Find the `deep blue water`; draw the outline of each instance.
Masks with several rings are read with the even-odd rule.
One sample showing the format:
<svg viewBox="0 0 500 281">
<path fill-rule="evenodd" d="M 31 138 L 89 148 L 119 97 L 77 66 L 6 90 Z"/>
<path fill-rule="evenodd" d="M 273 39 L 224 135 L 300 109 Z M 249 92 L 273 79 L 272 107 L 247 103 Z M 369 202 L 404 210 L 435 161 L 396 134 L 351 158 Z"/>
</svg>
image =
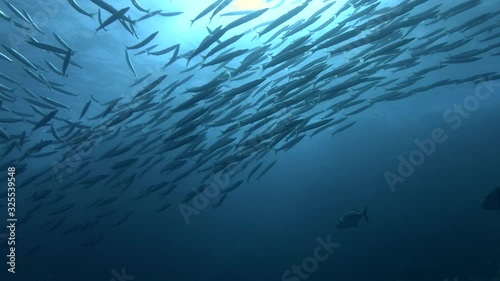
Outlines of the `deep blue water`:
<svg viewBox="0 0 500 281">
<path fill-rule="evenodd" d="M 192 109 L 175 114 L 153 129 L 148 125 L 131 135 L 128 130 L 139 124 L 146 124 L 155 112 L 169 112 L 192 96 L 185 89 L 204 85 L 219 74 L 238 67 L 245 55 L 234 59 L 221 71 L 212 66 L 181 73 L 186 68 L 187 58 L 180 58 L 163 70 L 171 56 L 133 55 L 144 48 L 128 51 L 138 77 L 127 66 L 123 48 L 139 42 L 155 31 L 160 32 L 148 46 L 158 44 L 156 51 L 179 43 L 179 57 L 197 48 L 210 30 L 226 25 L 241 16 L 216 16 L 209 22 L 210 13 L 190 26 L 190 21 L 213 1 L 139 1 L 142 7 L 183 14 L 170 17 L 155 16 L 136 24 L 138 40 L 116 22 L 94 35 L 98 22 L 79 13 L 63 0 L 39 1 L 11 1 L 19 10 L 26 9 L 45 34 L 33 29 L 23 30 L 0 18 L 0 43 L 15 49 L 35 64 L 47 68 L 45 58 L 60 68 L 63 61 L 26 43 L 28 33 L 41 42 L 61 47 L 52 33 L 58 34 L 76 51 L 70 59 L 84 68 L 69 66 L 65 77 L 38 69 L 49 81 L 59 83 L 77 97 L 61 94 L 29 76 L 19 61 L 0 60 L 0 71 L 23 85 L 0 79 L 0 84 L 13 88 L 2 100 L 1 118 L 21 118 L 11 111 L 33 114 L 21 122 L 0 124 L 12 139 L 1 143 L 2 152 L 25 131 L 26 142 L 1 157 L 1 221 L 6 223 L 7 166 L 16 166 L 16 212 L 18 220 L 30 218 L 16 227 L 16 274 L 8 273 L 6 239 L 0 238 L 1 280 L 233 280 L 339 280 L 346 281 L 379 280 L 500 280 L 500 211 L 481 210 L 481 201 L 500 182 L 499 145 L 500 80 L 460 83 L 430 89 L 400 100 L 375 103 L 368 109 L 349 117 L 356 125 L 332 137 L 334 126 L 310 138 L 312 130 L 295 146 L 286 152 L 269 150 L 261 159 L 252 160 L 244 171 L 232 173 L 231 183 L 244 180 L 242 185 L 229 193 L 221 205 L 213 209 L 216 199 L 209 199 L 207 206 L 198 206 L 188 220 L 182 213 L 184 196 L 201 182 L 208 172 L 195 171 L 178 182 L 174 190 L 162 199 L 156 192 L 138 200 L 132 200 L 151 185 L 173 180 L 198 161 L 197 157 L 189 158 L 189 164 L 172 173 L 159 173 L 183 148 L 159 154 L 158 149 L 135 153 L 145 142 L 163 134 L 157 143 L 171 135 L 180 117 L 210 102 L 200 102 Z M 128 104 L 143 87 L 163 74 L 169 75 L 157 88 L 163 89 L 191 75 L 195 75 L 171 94 L 174 98 L 167 106 L 150 110 L 138 120 L 105 129 L 111 136 L 121 127 L 118 137 L 97 141 L 69 172 L 58 178 L 54 168 L 71 146 L 56 142 L 47 125 L 32 132 L 33 125 L 41 118 L 24 98 L 31 98 L 21 87 L 28 89 L 36 96 L 47 96 L 71 107 L 58 109 L 57 117 L 77 122 L 83 107 L 93 96 L 102 103 L 123 97 L 110 117 Z M 437 42 L 450 42 L 470 38 L 470 42 L 454 50 L 419 56 L 418 65 L 400 71 L 382 70 L 371 75 L 403 81 L 419 70 L 443 63 L 449 56 L 498 44 L 498 37 L 481 43 L 500 29 L 474 36 L 474 31 L 499 24 L 497 15 L 469 30 L 441 34 Z M 273 0 L 257 8 L 271 7 L 264 15 L 225 33 L 221 40 L 249 31 L 231 47 L 237 49 L 261 47 L 268 38 L 285 25 L 307 18 L 330 1 L 312 0 L 304 11 L 259 39 L 253 27 L 279 17 L 303 2 Z M 463 79 L 474 75 L 498 71 L 500 47 L 478 55 L 482 60 L 451 65 L 430 73 L 403 92 L 445 79 Z M 421 22 L 407 37 L 417 38 L 410 45 L 401 47 L 401 59 L 412 57 L 408 49 L 426 41 L 417 39 L 439 28 L 452 29 L 479 15 L 498 11 L 495 2 L 484 2 L 460 14 L 428 26 Z M 407 159 L 419 149 L 415 142 L 432 139 L 435 130 L 442 132 L 441 140 L 405 180 L 390 187 L 386 179 L 387 172 L 397 175 L 401 157 Z M 244 73 L 256 72 L 246 79 L 226 81 L 218 94 L 263 76 L 262 66 L 283 47 L 310 32 L 306 29 L 283 41 L 282 46 L 265 54 L 270 56 Z M 362 220 L 357 228 L 336 229 L 338 219 L 353 207 L 362 211 L 367 205 L 369 222 Z M 208 137 L 198 149 L 208 150 L 227 127 L 207 128 L 213 120 L 195 127 Z M 326 72 L 347 62 L 364 57 L 357 50 L 328 58 Z M 234 120 L 233 124 L 258 112 L 257 98 L 269 91 L 269 87 L 242 102 L 249 107 Z M 340 245 L 323 260 L 310 263 L 320 242 L 329 240 Z M 97 128 L 104 119 L 89 120 L 107 107 L 93 102 L 80 124 Z M 56 151 L 51 156 L 22 158 L 27 150 L 42 140 L 55 141 L 38 153 Z M 110 159 L 97 159 L 120 143 L 129 144 L 138 141 L 130 151 Z M 462 118 L 453 107 L 475 100 L 478 93 L 490 93 Z M 249 171 L 261 161 L 266 166 L 276 160 L 276 164 L 264 176 L 247 181 Z M 351 6 L 328 26 L 312 34 L 311 42 L 357 11 Z M 330 100 L 317 104 L 304 114 L 293 116 L 297 119 L 318 112 L 324 115 L 330 111 Z M 128 14 L 134 19 L 144 15 L 128 1 L 107 1 L 118 9 L 131 6 Z M 343 6 L 345 1 L 337 1 L 310 29 L 319 26 Z M 125 170 L 111 169 L 112 164 L 135 157 L 140 160 Z M 80 182 L 103 173 L 109 177 L 87 188 Z M 135 172 L 137 176 L 127 189 L 112 186 Z M 375 86 L 362 95 L 370 100 L 387 92 Z M 86 207 L 97 199 L 117 197 L 112 203 L 101 207 Z M 291 67 L 265 79 L 270 81 L 295 72 L 299 67 Z M 55 119 L 50 122 L 63 135 L 69 127 L 64 121 Z M 329 48 L 303 57 L 303 64 L 325 55 Z M 150 168 L 138 165 L 151 156 L 162 161 Z M 74 225 L 96 224 L 67 235 L 62 234 Z M 78 1 L 85 11 L 97 12 L 97 6 L 90 2 Z M 233 3 L 219 13 L 251 9 Z M 412 16 L 437 4 L 428 2 L 411 11 Z M 0 9 L 18 22 L 23 22 L 2 2 Z M 76 204 L 67 211 L 54 215 L 49 214 L 64 204 Z M 51 190 L 47 198 L 33 201 L 33 193 Z M 144 82 L 130 89 L 130 84 L 148 73 L 153 74 Z M 300 274 L 289 272 L 297 265 L 313 268 Z M 398 5 L 398 1 L 382 1 L 377 9 Z M 438 9 L 441 13 L 456 4 L 443 1 Z M 339 84 L 339 77 L 317 88 L 324 89 Z M 236 130 L 234 137 L 241 138 L 250 125 Z M 226 104 L 216 118 L 236 107 Z M 22 184 L 41 171 L 47 171 L 31 183 Z M 355 85 L 343 95 L 352 94 L 363 85 Z M 112 215 L 96 219 L 102 211 L 113 211 Z M 65 197 L 53 205 L 48 202 L 61 194 Z M 155 211 L 170 201 L 171 207 L 161 212 Z M 94 246 L 83 245 L 90 239 L 98 239 Z M 188 67 L 203 61 L 195 56 Z M 276 113 L 269 122 L 278 122 L 281 117 Z M 41 203 L 41 207 L 28 216 L 29 210 Z M 273 47 L 282 43 L 279 37 L 271 42 Z M 214 174 L 206 182 L 216 182 L 218 175 Z M 131 214 L 123 223 L 113 227 L 127 214 Z M 377 15 L 368 13 L 360 23 Z M 4 47 L 0 52 L 13 58 Z M 237 152 L 233 146 L 226 156 Z M 102 11 L 103 18 L 110 17 L 109 13 Z M 358 21 L 346 24 L 347 30 Z M 51 230 L 63 218 L 62 225 Z M 91 163 L 80 169 L 85 160 Z"/>
</svg>

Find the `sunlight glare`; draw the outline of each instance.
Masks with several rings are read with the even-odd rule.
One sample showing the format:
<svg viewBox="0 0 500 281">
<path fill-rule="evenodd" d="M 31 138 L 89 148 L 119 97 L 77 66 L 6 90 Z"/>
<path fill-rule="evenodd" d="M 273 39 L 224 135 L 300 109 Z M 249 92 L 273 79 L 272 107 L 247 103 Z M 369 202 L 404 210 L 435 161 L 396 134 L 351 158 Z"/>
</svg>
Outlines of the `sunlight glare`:
<svg viewBox="0 0 500 281">
<path fill-rule="evenodd" d="M 234 0 L 231 5 L 236 10 L 256 10 L 265 8 L 268 6 L 266 2 L 267 1 L 259 0 Z"/>
</svg>

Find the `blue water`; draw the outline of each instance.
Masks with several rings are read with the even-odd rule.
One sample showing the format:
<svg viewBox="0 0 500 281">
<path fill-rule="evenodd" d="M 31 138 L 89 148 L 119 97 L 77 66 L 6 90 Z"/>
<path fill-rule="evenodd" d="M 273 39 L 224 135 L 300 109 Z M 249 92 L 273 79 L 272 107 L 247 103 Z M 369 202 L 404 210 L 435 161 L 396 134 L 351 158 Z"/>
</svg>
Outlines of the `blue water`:
<svg viewBox="0 0 500 281">
<path fill-rule="evenodd" d="M 349 118 L 357 123 L 334 137 L 330 128 L 312 137 L 307 136 L 289 151 L 275 153 L 271 150 L 260 160 L 252 162 L 245 171 L 234 175 L 231 182 L 245 180 L 219 207 L 212 209 L 215 199 L 209 199 L 209 205 L 195 208 L 195 214 L 183 217 L 181 200 L 207 174 L 194 172 L 178 183 L 174 191 L 161 200 L 156 193 L 140 200 L 131 200 L 150 185 L 172 180 L 189 166 L 170 174 L 161 174 L 159 169 L 170 162 L 179 151 L 167 152 L 161 163 L 148 170 L 135 165 L 121 173 L 111 172 L 110 165 L 134 156 L 133 151 L 109 160 L 95 160 L 121 142 L 132 144 L 141 134 L 129 136 L 122 132 L 113 140 L 99 142 L 82 158 L 92 160 L 88 167 L 57 178 L 52 167 L 68 150 L 55 143 L 41 152 L 59 150 L 54 155 L 21 161 L 28 166 L 23 170 L 19 161 L 25 151 L 43 139 L 54 139 L 48 126 L 31 132 L 32 123 L 0 124 L 13 137 L 26 130 L 26 143 L 0 159 L 3 175 L 9 166 L 16 166 L 16 212 L 19 221 L 38 203 L 45 202 L 28 220 L 16 226 L 16 274 L 8 273 L 6 239 L 0 235 L 0 280 L 46 281 L 73 280 L 291 280 L 340 280 L 344 281 L 383 280 L 496 280 L 500 280 L 500 212 L 481 210 L 481 201 L 500 181 L 499 146 L 500 84 L 499 80 L 486 82 L 489 95 L 464 117 L 447 111 L 472 100 L 483 88 L 470 82 L 431 89 L 397 101 L 377 103 L 368 109 Z M 33 62 L 46 68 L 45 58 L 58 66 L 63 62 L 54 55 L 27 45 L 27 33 L 41 42 L 59 46 L 52 33 L 59 34 L 76 52 L 71 58 L 84 69 L 69 65 L 68 77 L 42 72 L 48 80 L 63 84 L 65 89 L 79 95 L 73 97 L 54 92 L 28 76 L 20 62 L 0 61 L 0 72 L 7 74 L 37 95 L 50 97 L 70 106 L 71 110 L 59 109 L 58 117 L 78 122 L 81 109 L 91 96 L 104 103 L 120 96 L 127 103 L 142 87 L 127 87 L 148 72 L 153 74 L 148 83 L 163 74 L 169 74 L 160 88 L 194 74 L 193 78 L 173 92 L 172 108 L 188 99 L 187 88 L 200 86 L 214 78 L 214 66 L 186 73 L 186 59 L 180 59 L 163 70 L 171 55 L 161 56 L 133 55 L 142 49 L 128 52 L 139 77 L 134 76 L 125 62 L 124 48 L 137 43 L 155 31 L 161 31 L 151 44 L 159 44 L 155 51 L 180 43 L 180 55 L 195 49 L 208 34 L 206 26 L 213 30 L 238 18 L 216 16 L 209 22 L 210 13 L 190 26 L 190 21 L 213 1 L 139 1 L 141 6 L 167 12 L 184 11 L 176 17 L 153 17 L 137 24 L 138 40 L 116 22 L 94 35 L 97 21 L 78 13 L 64 0 L 38 1 L 11 1 L 19 9 L 26 9 L 46 34 L 20 29 L 0 18 L 0 42 L 17 50 Z M 222 40 L 249 30 L 233 47 L 237 49 L 258 47 L 282 26 L 257 39 L 254 26 L 277 18 L 303 2 L 273 0 L 263 4 L 271 8 L 264 15 L 225 34 Z M 427 85 L 445 79 L 460 79 L 478 74 L 498 71 L 498 48 L 481 55 L 482 61 L 452 65 L 427 75 L 416 86 Z M 415 71 L 438 64 L 449 55 L 496 44 L 499 38 L 483 43 L 473 36 L 473 30 L 464 32 L 474 40 L 457 50 L 420 57 L 420 65 L 404 71 L 384 71 L 374 75 L 403 79 Z M 498 10 L 495 2 L 485 2 L 472 9 L 433 26 L 453 28 L 480 14 Z M 402 182 L 388 184 L 386 173 L 397 175 L 402 158 L 408 160 L 413 153 L 424 155 L 423 160 Z M 337 229 L 336 224 L 343 213 L 352 209 L 362 210 L 367 205 L 369 222 L 362 219 L 357 228 Z M 19 86 L 0 79 L 0 83 L 15 88 L 13 102 L 2 100 L 4 106 L 11 110 L 35 114 L 23 97 L 30 98 Z M 248 171 L 263 160 L 265 166 L 276 160 L 274 167 L 258 181 L 256 176 L 247 184 Z M 317 247 L 328 240 L 340 245 L 322 261 L 313 258 Z M 441 132 L 440 143 L 434 142 L 434 150 L 426 156 L 415 142 L 433 139 L 435 129 Z M 86 190 L 75 179 L 84 174 L 85 178 L 108 173 L 109 177 Z M 99 121 L 86 118 L 101 113 L 106 107 L 93 102 L 81 124 L 98 127 Z M 306 18 L 324 5 L 323 1 L 312 0 L 308 8 L 285 24 L 292 24 L 300 18 Z M 110 186 L 134 172 L 140 176 L 124 192 Z M 129 1 L 107 1 L 117 8 L 131 7 L 129 14 L 133 19 L 143 15 Z M 357 57 L 353 51 L 327 60 L 334 67 Z M 86 208 L 93 201 L 111 196 L 119 197 L 106 207 Z M 167 136 L 180 115 L 175 115 L 157 127 Z M 72 226 L 96 221 L 95 226 L 66 235 L 61 234 Z M 40 190 L 53 190 L 47 199 L 35 203 L 29 198 Z M 261 73 L 257 65 L 251 78 L 227 83 L 229 88 L 257 79 Z M 317 27 L 345 3 L 339 0 L 313 27 Z M 67 203 L 77 203 L 68 211 L 53 217 L 48 213 Z M 7 199 L 4 193 L 0 201 L 0 220 L 6 223 Z M 429 33 L 430 29 L 421 24 L 411 34 L 415 38 Z M 208 142 L 213 143 L 221 133 L 219 128 L 207 131 Z M 97 7 L 90 2 L 78 1 L 85 10 L 95 12 Z M 465 38 L 457 32 L 437 42 L 446 42 Z M 139 163 L 156 154 L 157 149 L 139 155 Z M 24 187 L 23 182 L 46 169 L 46 173 Z M 64 194 L 64 199 L 52 205 L 45 205 L 58 194 Z M 437 4 L 433 1 L 411 12 L 416 14 Z M 93 238 L 101 238 L 93 248 L 81 245 Z M 0 10 L 21 22 L 2 2 Z M 305 30 L 286 40 L 283 46 L 309 32 Z M 65 217 L 62 227 L 49 231 L 54 222 Z M 115 212 L 97 221 L 95 215 L 107 210 Z M 371 89 L 367 96 L 373 97 L 385 93 L 380 89 Z M 399 1 L 381 1 L 379 8 L 396 5 Z M 151 115 L 147 114 L 129 126 L 147 122 Z M 173 204 L 164 212 L 154 211 L 167 202 Z M 1 194 L 7 189 L 7 178 L 2 175 Z M 231 5 L 222 12 L 238 11 L 244 8 Z M 2 109 L 0 118 L 18 117 Z M 287 69 L 268 79 L 273 79 L 294 71 Z M 124 224 L 111 227 L 131 211 Z M 338 22 L 353 12 L 352 7 L 334 22 Z M 318 104 L 311 112 L 326 110 L 324 104 Z M 227 66 L 238 67 L 239 58 L 230 62 Z M 476 28 L 497 23 L 498 17 Z M 443 1 L 442 11 L 454 5 Z M 202 61 L 196 56 L 188 67 Z M 53 123 L 62 128 L 66 124 L 58 120 Z M 38 122 L 39 114 L 27 119 Z M 39 227 L 52 219 L 56 220 L 47 226 Z M 9 142 L 1 142 L 2 152 Z M 325 54 L 311 56 L 308 62 Z M 251 107 L 247 113 L 254 114 L 256 108 Z M 303 273 L 293 272 L 300 265 Z M 249 98 L 248 103 L 255 103 L 257 98 Z M 58 190 L 69 183 L 70 188 Z M 280 44 L 279 37 L 272 44 Z"/>
</svg>

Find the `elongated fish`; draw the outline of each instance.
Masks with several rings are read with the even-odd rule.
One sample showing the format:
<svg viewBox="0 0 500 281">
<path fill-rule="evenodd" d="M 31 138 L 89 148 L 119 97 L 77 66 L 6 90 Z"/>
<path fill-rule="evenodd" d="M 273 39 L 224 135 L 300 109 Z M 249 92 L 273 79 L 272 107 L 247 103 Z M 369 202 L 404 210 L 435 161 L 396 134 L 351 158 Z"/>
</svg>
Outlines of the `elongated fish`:
<svg viewBox="0 0 500 281">
<path fill-rule="evenodd" d="M 145 39 L 137 44 L 132 46 L 128 46 L 127 49 L 137 49 L 143 47 L 152 41 L 156 36 L 159 32 L 158 30 L 150 35 Z"/>
<path fill-rule="evenodd" d="M 128 212 L 123 216 L 115 223 L 112 226 L 112 228 L 116 227 L 124 222 L 133 214 L 133 210 L 131 210 Z"/>
<path fill-rule="evenodd" d="M 135 55 L 135 56 L 143 54 L 153 50 L 154 49 L 158 46 L 158 44 L 154 44 L 156 45 L 153 45 L 133 55 Z"/>
<path fill-rule="evenodd" d="M 31 45 L 40 49 L 56 53 L 62 54 L 66 54 L 67 52 L 67 50 L 51 45 L 38 42 L 30 40 L 26 40 L 27 43 Z"/>
<path fill-rule="evenodd" d="M 40 98 L 41 98 L 48 103 L 57 107 L 64 108 L 70 110 L 71 110 L 71 107 L 66 105 L 62 103 L 45 96 L 40 96 Z"/>
<path fill-rule="evenodd" d="M 34 28 L 39 32 L 42 34 L 45 34 L 45 32 L 43 32 L 40 28 L 33 20 L 29 14 L 24 8 L 23 11 L 23 12 L 25 16 L 29 21 Z"/>
<path fill-rule="evenodd" d="M 239 180 L 241 181 L 238 181 L 227 187 L 221 190 L 223 191 L 220 192 L 224 193 L 227 193 L 234 190 L 240 186 L 243 182 L 243 180 Z"/>
<path fill-rule="evenodd" d="M 149 73 L 145 75 L 137 80 L 132 84 L 128 87 L 133 87 L 141 83 L 151 76 L 151 73 Z"/>
<path fill-rule="evenodd" d="M 155 10 L 157 11 L 150 12 L 147 14 L 135 20 L 137 22 L 139 22 L 150 18 L 159 14 L 162 10 Z"/>
<path fill-rule="evenodd" d="M 191 27 L 194 23 L 194 22 L 206 15 L 213 10 L 223 2 L 225 0 L 217 0 L 206 8 L 200 13 L 194 18 L 196 19 L 191 20 Z"/>
<path fill-rule="evenodd" d="M 69 203 L 55 209 L 51 212 L 50 211 L 49 215 L 54 215 L 62 213 L 67 211 L 74 207 L 77 204 L 75 203 Z"/>
<path fill-rule="evenodd" d="M 272 30 L 301 12 L 301 11 L 307 7 L 308 3 L 308 1 L 305 2 L 305 3 L 291 10 L 278 18 L 270 24 L 263 30 L 259 32 L 258 33 L 259 37 L 260 37 Z"/>
<path fill-rule="evenodd" d="M 225 0 L 219 5 L 218 5 L 212 14 L 210 18 L 210 23 L 212 19 L 212 18 L 222 10 L 228 6 L 233 0 Z"/>
<path fill-rule="evenodd" d="M 21 82 L 19 82 L 11 78 L 6 74 L 4 74 L 0 72 L 0 78 L 1 78 L 12 83 L 19 85 L 21 85 Z"/>
<path fill-rule="evenodd" d="M 114 13 L 102 23 L 99 27 L 95 29 L 95 33 L 96 33 L 100 30 L 105 28 L 105 27 L 118 20 L 121 19 L 130 8 L 129 6 L 118 11 L 115 12 L 117 13 Z"/>
<path fill-rule="evenodd" d="M 151 91 L 161 83 L 167 76 L 168 75 L 164 74 L 151 83 L 149 84 L 140 91 L 134 96 L 134 99 L 140 96 L 141 96 L 146 93 Z"/>
<path fill-rule="evenodd" d="M 9 2 L 5 0 L 4 1 L 4 2 L 9 9 L 18 17 L 24 21 L 29 24 L 31 24 L 31 22 L 17 9 L 14 5 Z"/>
<path fill-rule="evenodd" d="M 39 128 L 47 124 L 58 112 L 58 110 L 55 110 L 50 112 L 39 120 L 36 124 L 32 130 L 33 131 L 34 131 Z"/>
<path fill-rule="evenodd" d="M 263 8 L 265 9 L 258 10 L 244 16 L 230 23 L 224 27 L 224 31 L 225 29 L 226 31 L 234 28 L 238 26 L 248 22 L 260 16 L 268 10 L 270 8 Z"/>
<path fill-rule="evenodd" d="M 91 100 L 89 100 L 85 105 L 82 110 L 80 115 L 79 117 L 80 121 L 84 115 L 85 115 L 89 108 L 91 104 Z"/>
<path fill-rule="evenodd" d="M 2 45 L 7 52 L 8 52 L 14 57 L 26 66 L 34 70 L 37 70 L 37 66 L 36 68 L 30 61 L 17 51 L 12 48 L 2 44 Z"/>
<path fill-rule="evenodd" d="M 125 55 L 127 64 L 129 68 L 134 74 L 137 78 L 137 74 L 135 69 L 133 65 L 129 56 L 128 51 L 129 50 L 125 49 Z"/>
<path fill-rule="evenodd" d="M 63 40 L 61 36 L 60 36 L 54 32 L 53 33 L 53 34 L 55 38 L 61 46 L 62 46 L 67 50 L 71 50 L 72 53 L 75 53 L 75 51 Z"/>
<path fill-rule="evenodd" d="M 148 55 L 153 55 L 158 56 L 166 54 L 177 48 L 179 48 L 180 44 L 176 44 L 166 48 L 159 51 L 152 52 L 149 50 L 147 51 Z"/>
<path fill-rule="evenodd" d="M 72 53 L 71 49 L 68 49 L 64 58 L 62 70 L 62 74 L 65 75 L 66 75 L 66 72 L 70 63 L 71 58 L 72 54 Z"/>
<path fill-rule="evenodd" d="M 256 171 L 262 166 L 263 162 L 260 162 L 258 165 L 251 170 L 247 178 L 247 182 L 249 182 L 251 177 L 252 177 L 253 173 L 254 175 Z"/>
<path fill-rule="evenodd" d="M 263 170 L 259 175 L 258 178 L 259 179 L 263 176 L 276 164 L 277 160 L 275 160 L 266 167 Z"/>
<path fill-rule="evenodd" d="M 78 12 L 81 14 L 91 18 L 91 19 L 95 19 L 94 18 L 96 14 L 94 13 L 90 13 L 86 11 L 82 8 L 80 6 L 75 0 L 67 0 L 70 5 Z"/>
<path fill-rule="evenodd" d="M 9 22 L 13 21 L 12 20 L 12 18 L 8 15 L 4 13 L 4 12 L 0 10 L 0 17 Z"/>
<path fill-rule="evenodd" d="M 9 134 L 0 126 L 0 137 L 7 141 L 10 141 L 11 138 Z"/>
<path fill-rule="evenodd" d="M 13 60 L 9 58 L 9 57 L 4 54 L 0 52 L 0 58 L 4 60 L 9 62 L 13 62 Z"/>
<path fill-rule="evenodd" d="M 111 168 L 114 169 L 120 169 L 128 167 L 138 161 L 138 158 L 136 157 L 134 158 L 132 158 L 120 161 L 113 164 Z"/>
<path fill-rule="evenodd" d="M 254 10 L 244 10 L 242 11 L 237 11 L 225 13 L 220 15 L 221 17 L 230 16 L 234 16 L 247 15 L 252 13 L 256 11 Z"/>
<path fill-rule="evenodd" d="M 219 198 L 217 202 L 213 205 L 213 208 L 215 208 L 221 205 L 224 201 L 226 199 L 227 193 L 223 193 Z"/>
<path fill-rule="evenodd" d="M 55 73 L 62 76 L 66 76 L 68 75 L 64 75 L 62 71 L 60 70 L 50 62 L 49 61 L 45 59 L 45 61 L 48 67 Z"/>
<path fill-rule="evenodd" d="M 171 204 L 172 203 L 168 202 L 166 203 L 156 210 L 156 212 L 162 212 L 169 208 L 171 205 Z"/>
<path fill-rule="evenodd" d="M 98 21 L 100 27 L 103 23 L 102 18 L 101 9 L 98 9 Z M 107 31 L 106 28 L 103 27 L 103 30 L 106 31 Z"/>
<path fill-rule="evenodd" d="M 64 142 L 62 138 L 59 135 L 57 131 L 54 126 L 51 125 L 51 132 L 54 137 L 54 138 L 63 143 Z"/>
<path fill-rule="evenodd" d="M 118 11 L 118 10 L 109 4 L 102 0 L 90 0 L 90 1 L 108 12 L 113 15 L 114 13 L 115 15 Z M 135 22 L 129 18 L 124 15 L 123 14 L 120 18 L 120 20 L 122 20 L 128 22 L 132 24 L 135 24 Z"/>
<path fill-rule="evenodd" d="M 164 17 L 171 17 L 183 14 L 183 12 L 163 12 L 158 14 Z"/>
<path fill-rule="evenodd" d="M 131 0 L 131 1 L 135 8 L 142 12 L 147 13 L 149 13 L 149 9 L 145 9 L 139 5 L 139 3 L 135 0 Z"/>
</svg>

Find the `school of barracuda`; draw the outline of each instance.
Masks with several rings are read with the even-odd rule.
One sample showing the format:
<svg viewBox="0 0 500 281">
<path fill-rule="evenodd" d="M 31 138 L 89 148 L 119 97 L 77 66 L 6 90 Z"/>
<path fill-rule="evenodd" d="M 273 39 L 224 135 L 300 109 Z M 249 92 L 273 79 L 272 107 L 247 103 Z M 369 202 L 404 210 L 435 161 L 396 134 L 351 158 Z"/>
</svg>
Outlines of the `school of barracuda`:
<svg viewBox="0 0 500 281">
<path fill-rule="evenodd" d="M 135 28 L 150 17 L 183 17 L 182 11 L 165 11 L 146 8 L 134 0 L 128 6 L 118 8 L 103 0 L 91 0 L 94 8 L 86 11 L 74 0 L 67 1 L 76 16 L 95 18 L 95 26 L 88 26 L 93 32 L 109 34 L 114 27 L 126 30 L 137 42 L 126 47 L 124 53 L 116 54 L 135 81 L 128 86 L 135 91 L 134 97 L 109 99 L 88 93 L 88 101 L 79 108 L 72 107 L 59 100 L 83 95 L 72 90 L 71 81 L 86 70 L 78 61 L 79 53 L 57 34 L 39 27 L 27 11 L 4 0 L 0 9 L 1 25 L 12 24 L 22 30 L 37 30 L 44 40 L 29 36 L 24 39 L 32 48 L 30 53 L 22 53 L 3 41 L 0 53 L 0 63 L 8 65 L 12 72 L 0 74 L 0 116 L 1 171 L 12 165 L 21 176 L 18 190 L 31 205 L 17 223 L 22 224 L 38 216 L 44 219 L 36 229 L 66 235 L 84 231 L 100 223 L 116 227 L 128 220 L 135 211 L 112 208 L 119 200 L 149 200 L 155 211 L 164 212 L 173 204 L 191 204 L 193 199 L 212 185 L 216 174 L 229 175 L 232 181 L 222 187 L 212 207 L 221 205 L 229 194 L 247 182 L 261 178 L 276 164 L 279 152 L 288 150 L 320 132 L 336 135 L 356 124 L 355 116 L 376 104 L 403 99 L 441 87 L 452 85 L 500 79 L 500 73 L 489 72 L 428 82 L 422 80 L 430 73 L 437 72 L 446 77 L 446 69 L 500 55 L 500 10 L 469 16 L 481 4 L 481 0 L 460 1 L 449 6 L 426 0 L 408 0 L 383 8 L 377 0 L 350 0 L 338 10 L 331 10 L 336 1 L 322 1 L 321 8 L 306 19 L 300 15 L 312 1 L 299 1 L 293 8 L 271 21 L 258 25 L 253 22 L 266 13 L 268 9 L 222 13 L 232 0 L 217 0 L 202 10 L 195 19 L 186 19 L 186 25 L 196 25 L 201 18 L 220 16 L 236 18 L 228 24 L 211 29 L 195 49 L 187 49 L 180 43 L 164 46 L 154 43 L 161 31 L 139 36 Z M 137 74 L 132 59 L 140 55 L 165 57 L 164 73 Z M 95 188 L 97 199 L 89 204 L 67 199 L 66 192 L 69 188 L 88 194 Z M 186 88 L 200 68 L 210 68 L 214 76 L 209 82 Z M 96 215 L 86 222 L 74 223 L 67 219 L 69 212 L 96 209 Z M 30 89 L 11 76 L 19 71 L 37 82 L 41 89 Z M 145 187 L 140 178 L 148 174 L 162 174 L 163 181 Z M 103 239 L 103 234 L 89 235 L 89 239 L 82 242 L 81 247 L 93 247 Z M 30 167 L 30 159 L 46 159 L 46 169 L 34 171 Z M 191 176 L 204 178 L 196 188 L 184 186 L 181 182 Z M 243 37 L 259 43 L 258 47 L 234 48 Z M 417 26 L 426 26 L 427 34 L 419 37 L 413 33 Z M 15 110 L 17 103 L 28 103 L 32 112 Z M 407 73 L 406 79 L 390 77 L 386 71 Z M 183 189 L 184 197 L 174 198 L 168 195 L 174 190 Z M 93 170 L 93 163 L 105 163 L 109 170 Z M 134 19 L 128 15 L 131 9 L 141 12 L 144 16 Z M 46 131 L 42 139 L 30 137 L 34 131 Z M 243 25 L 249 28 L 249 32 L 235 33 L 235 28 Z M 173 65 L 186 66 L 181 73 L 170 70 Z M 439 42 L 457 33 L 462 39 Z M 442 24 L 463 17 L 460 25 Z M 481 41 L 483 48 L 470 48 L 473 41 Z M 78 118 L 68 119 L 69 110 L 77 111 Z M 43 55 L 43 61 L 32 61 L 33 54 Z M 166 83 L 166 76 L 175 76 L 175 83 Z M 104 153 L 97 153 L 95 147 L 108 147 Z M 58 78 L 66 79 L 64 84 L 56 82 Z M 29 254 L 38 250 L 37 244 Z"/>
</svg>

